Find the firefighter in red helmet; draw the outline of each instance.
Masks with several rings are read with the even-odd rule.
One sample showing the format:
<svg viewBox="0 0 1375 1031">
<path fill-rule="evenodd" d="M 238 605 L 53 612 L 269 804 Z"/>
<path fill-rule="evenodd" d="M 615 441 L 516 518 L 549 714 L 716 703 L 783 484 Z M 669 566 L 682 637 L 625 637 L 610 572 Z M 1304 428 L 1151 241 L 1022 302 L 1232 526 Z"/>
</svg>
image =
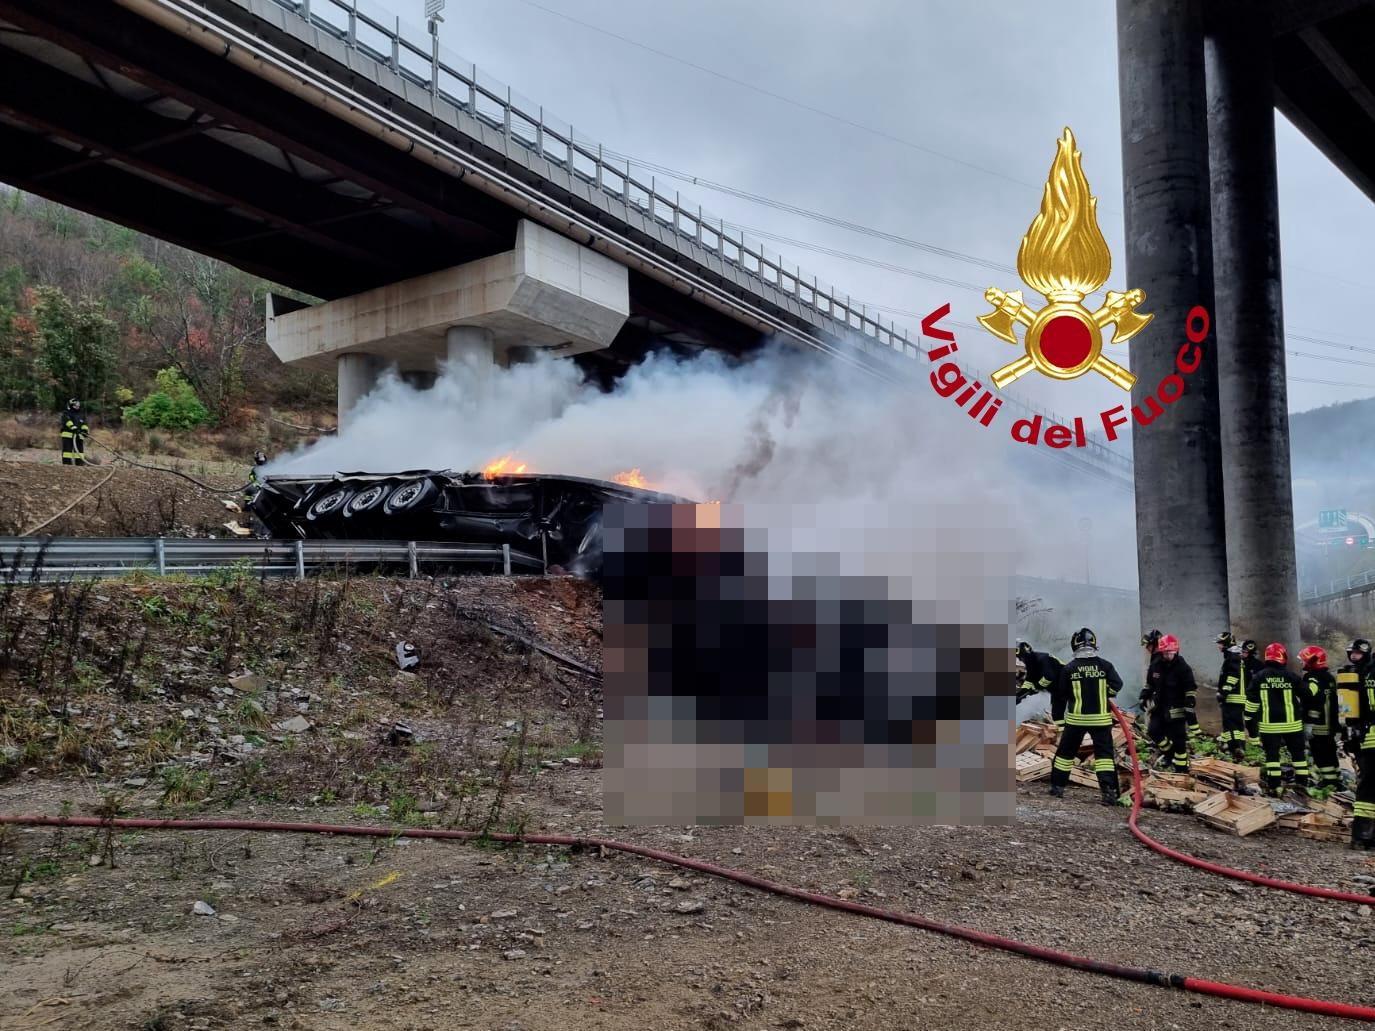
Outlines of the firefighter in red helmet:
<svg viewBox="0 0 1375 1031">
<path fill-rule="evenodd" d="M 1306 790 L 1309 778 L 1303 724 L 1308 705 L 1308 689 L 1303 681 L 1287 669 L 1287 650 L 1283 644 L 1276 642 L 1267 646 L 1264 652 L 1264 663 L 1248 684 L 1248 698 L 1257 708 L 1259 733 L 1265 754 L 1263 782 L 1266 793 L 1273 796 L 1280 793 L 1282 778 L 1281 749 L 1287 749 L 1293 766 L 1295 784 L 1301 790 Z"/>
<path fill-rule="evenodd" d="M 1151 705 L 1147 733 L 1175 772 L 1187 773 L 1189 765 L 1188 727 L 1196 705 L 1196 683 L 1191 667 L 1178 655 L 1179 642 L 1173 634 L 1163 634 L 1155 644 L 1155 649 L 1147 675 L 1147 686 L 1141 699 Z"/>
<path fill-rule="evenodd" d="M 1310 793 L 1325 797 L 1342 786 L 1338 757 L 1338 740 L 1342 733 L 1336 679 L 1328 669 L 1327 654 L 1321 647 L 1309 646 L 1301 650 L 1298 657 L 1303 669 L 1303 678 L 1308 696 L 1306 720 L 1311 727 L 1309 742 L 1313 762 L 1311 774 L 1312 787 Z"/>
</svg>

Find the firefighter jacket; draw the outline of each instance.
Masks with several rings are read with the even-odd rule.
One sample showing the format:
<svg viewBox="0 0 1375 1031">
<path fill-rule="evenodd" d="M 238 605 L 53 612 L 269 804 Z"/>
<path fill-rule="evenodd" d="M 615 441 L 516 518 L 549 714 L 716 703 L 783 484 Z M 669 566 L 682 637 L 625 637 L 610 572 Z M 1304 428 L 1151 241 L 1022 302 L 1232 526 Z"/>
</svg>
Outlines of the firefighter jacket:
<svg viewBox="0 0 1375 1031">
<path fill-rule="evenodd" d="M 1116 697 L 1122 686 L 1122 679 L 1111 663 L 1097 655 L 1094 649 L 1082 649 L 1062 669 L 1056 690 L 1066 699 L 1065 722 L 1070 727 L 1110 727 L 1114 721 L 1110 706 L 1111 700 Z"/>
<path fill-rule="evenodd" d="M 1241 651 L 1240 647 L 1234 645 L 1224 654 L 1222 667 L 1218 679 L 1218 701 L 1220 705 L 1245 705 L 1247 700 L 1246 692 L 1250 677 L 1256 670 L 1254 661 L 1248 661 Z"/>
<path fill-rule="evenodd" d="M 1147 673 L 1146 692 L 1156 711 L 1166 713 L 1168 720 L 1184 719 L 1196 708 L 1196 683 L 1191 667 L 1179 655 L 1168 661 L 1156 654 L 1151 660 Z"/>
<path fill-rule="evenodd" d="M 1357 749 L 1375 749 L 1375 661 L 1358 665 L 1347 665 L 1338 670 L 1337 681 L 1340 687 L 1354 689 L 1357 694 L 1356 710 L 1347 720 L 1347 729 Z"/>
<path fill-rule="evenodd" d="M 1307 671 L 1303 676 L 1305 690 L 1308 697 L 1305 719 L 1312 727 L 1312 735 L 1330 737 L 1340 733 L 1340 716 L 1338 703 L 1336 678 L 1326 669 Z"/>
<path fill-rule="evenodd" d="M 1265 662 L 1248 684 L 1248 698 L 1259 713 L 1259 733 L 1264 734 L 1284 734 L 1301 732 L 1308 701 L 1306 683 L 1279 663 Z"/>
<path fill-rule="evenodd" d="M 1031 692 L 1048 691 L 1055 693 L 1064 665 L 1060 660 L 1051 654 L 1043 652 L 1033 652 L 1023 660 L 1026 667 L 1026 686 Z"/>
<path fill-rule="evenodd" d="M 89 427 L 83 414 L 67 410 L 62 414 L 61 435 L 63 439 L 78 438 L 84 440 L 89 434 Z"/>
</svg>

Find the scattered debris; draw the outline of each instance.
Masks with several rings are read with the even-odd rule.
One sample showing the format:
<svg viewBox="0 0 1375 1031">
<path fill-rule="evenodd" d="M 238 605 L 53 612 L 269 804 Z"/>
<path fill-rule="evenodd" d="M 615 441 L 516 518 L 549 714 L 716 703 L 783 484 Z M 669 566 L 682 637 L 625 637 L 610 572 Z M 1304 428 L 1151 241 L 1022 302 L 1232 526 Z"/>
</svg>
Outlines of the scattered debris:
<svg viewBox="0 0 1375 1031">
<path fill-rule="evenodd" d="M 216 910 L 209 904 L 201 900 L 196 900 L 190 910 L 194 915 L 205 916 L 216 916 Z"/>
<path fill-rule="evenodd" d="M 289 733 L 303 733 L 309 730 L 312 725 L 310 721 L 303 716 L 298 715 L 277 724 L 277 729 Z"/>
<path fill-rule="evenodd" d="M 418 648 L 409 642 L 402 641 L 397 643 L 396 652 L 398 666 L 403 671 L 407 671 L 419 665 L 420 661 Z"/>
</svg>

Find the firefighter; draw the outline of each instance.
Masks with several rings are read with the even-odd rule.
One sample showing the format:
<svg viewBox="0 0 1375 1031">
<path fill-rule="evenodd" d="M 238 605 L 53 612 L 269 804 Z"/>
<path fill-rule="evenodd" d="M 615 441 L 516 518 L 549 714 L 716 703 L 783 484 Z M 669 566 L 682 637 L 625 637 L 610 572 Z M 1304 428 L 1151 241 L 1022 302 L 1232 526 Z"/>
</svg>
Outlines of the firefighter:
<svg viewBox="0 0 1375 1031">
<path fill-rule="evenodd" d="M 1305 792 L 1308 784 L 1308 767 L 1303 729 L 1303 719 L 1308 706 L 1306 683 L 1287 669 L 1287 652 L 1283 644 L 1276 642 L 1267 646 L 1264 653 L 1264 664 L 1253 676 L 1248 686 L 1248 696 L 1257 708 L 1259 733 L 1265 756 L 1263 782 L 1266 794 L 1275 796 L 1279 794 L 1283 779 L 1280 749 L 1287 748 L 1293 768 L 1295 785 Z"/>
<path fill-rule="evenodd" d="M 1148 735 L 1176 772 L 1187 773 L 1189 769 L 1188 729 L 1190 718 L 1196 711 L 1196 682 L 1191 668 L 1178 654 L 1179 642 L 1172 634 L 1163 634 L 1155 642 L 1154 653 L 1147 675 L 1147 685 L 1142 695 L 1142 703 L 1150 705 L 1150 717 L 1147 729 Z"/>
<path fill-rule="evenodd" d="M 256 450 L 254 457 L 254 464 L 249 473 L 249 480 L 244 489 L 243 496 L 245 508 L 251 503 L 263 486 L 259 471 L 267 462 L 267 456 L 263 450 Z"/>
<path fill-rule="evenodd" d="M 1113 721 L 1111 703 L 1122 686 L 1122 680 L 1112 664 L 1098 655 L 1096 636 L 1092 630 L 1086 627 L 1075 632 L 1071 639 L 1072 658 L 1061 670 L 1057 691 L 1066 701 L 1064 713 L 1065 727 L 1054 758 L 1049 793 L 1055 797 L 1062 797 L 1085 733 L 1091 736 L 1094 752 L 1094 767 L 1104 805 L 1116 806 L 1120 795 L 1111 732 Z"/>
<path fill-rule="evenodd" d="M 1218 680 L 1218 702 L 1221 710 L 1223 730 L 1219 738 L 1219 744 L 1228 749 L 1234 762 L 1244 762 L 1247 737 L 1247 699 L 1246 690 L 1250 677 L 1259 665 L 1246 653 L 1229 630 L 1217 635 L 1216 641 L 1223 658 Z"/>
<path fill-rule="evenodd" d="M 1311 726 L 1309 744 L 1313 761 L 1310 794 L 1325 797 L 1342 786 L 1338 761 L 1338 740 L 1341 734 L 1341 726 L 1336 680 L 1327 667 L 1327 654 L 1321 647 L 1309 646 L 1301 650 L 1298 657 L 1303 669 L 1303 678 L 1309 699 L 1306 720 Z"/>
<path fill-rule="evenodd" d="M 1243 691 L 1249 685 L 1250 679 L 1263 663 L 1257 642 L 1248 638 L 1241 643 L 1242 658 L 1247 672 L 1247 679 L 1243 681 Z M 1258 706 L 1250 700 L 1248 695 L 1245 709 L 1246 717 L 1246 732 L 1248 741 L 1259 741 L 1258 718 Z"/>
<path fill-rule="evenodd" d="M 85 465 L 84 454 L 84 443 L 90 431 L 78 399 L 70 399 L 62 415 L 61 426 L 61 447 L 62 465 Z"/>
<path fill-rule="evenodd" d="M 1146 649 L 1148 657 L 1148 669 L 1158 653 L 1160 642 L 1164 636 L 1159 629 L 1152 629 L 1141 638 L 1141 644 Z M 1201 730 L 1194 708 L 1190 708 L 1185 716 L 1186 726 L 1186 742 L 1197 742 L 1201 737 Z"/>
<path fill-rule="evenodd" d="M 1064 664 L 1056 657 L 1046 652 L 1035 652 L 1029 642 L 1022 640 L 1017 643 L 1016 657 L 1024 666 L 1026 671 L 1025 682 L 1019 685 L 1017 701 L 1041 691 L 1049 691 L 1051 698 L 1052 719 L 1058 728 L 1063 729 L 1065 725 L 1064 715 L 1065 699 L 1058 689 L 1059 680 Z"/>
<path fill-rule="evenodd" d="M 1353 689 L 1356 696 L 1354 707 L 1347 719 L 1344 749 L 1355 758 L 1358 769 L 1351 848 L 1375 849 L 1375 665 L 1371 661 L 1371 645 L 1368 640 L 1359 639 L 1353 642 L 1348 654 L 1351 664 L 1338 675 L 1339 685 Z"/>
</svg>

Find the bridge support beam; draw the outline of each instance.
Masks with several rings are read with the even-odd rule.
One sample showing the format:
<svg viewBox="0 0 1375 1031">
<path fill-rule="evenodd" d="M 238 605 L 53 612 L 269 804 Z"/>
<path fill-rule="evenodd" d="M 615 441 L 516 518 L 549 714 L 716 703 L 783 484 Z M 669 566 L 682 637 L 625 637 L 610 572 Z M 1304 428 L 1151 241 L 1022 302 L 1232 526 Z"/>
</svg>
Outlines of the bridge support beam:
<svg viewBox="0 0 1375 1031">
<path fill-rule="evenodd" d="M 448 364 L 453 368 L 463 367 L 476 377 L 483 378 L 494 368 L 501 364 L 496 349 L 492 330 L 479 326 L 454 326 L 447 329 L 445 338 Z"/>
<path fill-rule="evenodd" d="M 377 356 L 365 353 L 345 353 L 337 356 L 337 408 L 339 429 L 342 431 L 358 403 L 375 388 L 384 364 Z"/>
<path fill-rule="evenodd" d="M 1117 0 L 1117 18 L 1126 241 L 1126 284 L 1144 289 L 1155 321 L 1132 341 L 1133 401 L 1140 406 L 1173 369 L 1189 310 L 1197 304 L 1214 311 L 1202 6 L 1193 0 Z M 1142 625 L 1175 633 L 1200 675 L 1206 675 L 1213 636 L 1229 624 L 1229 605 L 1217 370 L 1212 336 L 1204 340 L 1205 361 L 1190 377 L 1187 391 L 1147 427 L 1133 419 L 1139 582 Z"/>
<path fill-rule="evenodd" d="M 1206 46 L 1214 269 L 1216 284 L 1215 332 L 1217 340 L 1225 502 L 1228 519 L 1227 560 L 1231 625 L 1240 638 L 1285 642 L 1293 651 L 1298 645 L 1299 623 L 1283 325 L 1269 0 L 1212 0 Z"/>
</svg>

